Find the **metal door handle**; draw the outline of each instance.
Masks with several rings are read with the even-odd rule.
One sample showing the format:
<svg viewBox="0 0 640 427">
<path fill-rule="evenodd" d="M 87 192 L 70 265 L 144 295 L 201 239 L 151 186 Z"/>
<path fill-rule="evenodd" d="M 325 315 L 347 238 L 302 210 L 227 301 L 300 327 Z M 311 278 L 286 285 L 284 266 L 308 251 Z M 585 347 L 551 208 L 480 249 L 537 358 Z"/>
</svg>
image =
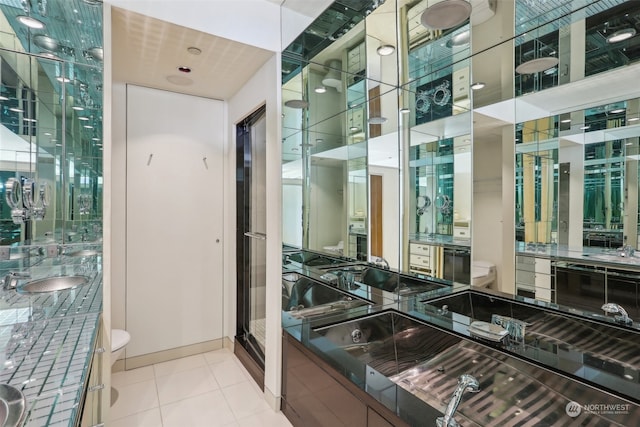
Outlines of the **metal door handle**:
<svg viewBox="0 0 640 427">
<path fill-rule="evenodd" d="M 264 240 L 266 240 L 267 237 L 266 234 L 257 232 L 245 232 L 244 235 L 245 236 L 255 239 Z"/>
</svg>

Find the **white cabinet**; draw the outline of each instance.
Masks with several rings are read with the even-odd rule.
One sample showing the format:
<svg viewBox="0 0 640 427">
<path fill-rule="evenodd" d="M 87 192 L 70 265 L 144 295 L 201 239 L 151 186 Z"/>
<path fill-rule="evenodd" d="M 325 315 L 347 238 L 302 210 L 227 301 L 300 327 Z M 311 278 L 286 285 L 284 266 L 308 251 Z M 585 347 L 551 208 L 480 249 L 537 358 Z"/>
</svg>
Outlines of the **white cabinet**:
<svg viewBox="0 0 640 427">
<path fill-rule="evenodd" d="M 409 256 L 410 272 L 429 275 L 432 275 L 434 264 L 433 258 L 436 251 L 428 244 L 410 243 L 410 252 Z"/>
<path fill-rule="evenodd" d="M 524 255 L 518 255 L 516 258 L 516 291 L 524 291 L 528 295 L 532 294 L 535 299 L 548 302 L 554 302 L 552 290 L 552 271 L 550 259 Z"/>
</svg>

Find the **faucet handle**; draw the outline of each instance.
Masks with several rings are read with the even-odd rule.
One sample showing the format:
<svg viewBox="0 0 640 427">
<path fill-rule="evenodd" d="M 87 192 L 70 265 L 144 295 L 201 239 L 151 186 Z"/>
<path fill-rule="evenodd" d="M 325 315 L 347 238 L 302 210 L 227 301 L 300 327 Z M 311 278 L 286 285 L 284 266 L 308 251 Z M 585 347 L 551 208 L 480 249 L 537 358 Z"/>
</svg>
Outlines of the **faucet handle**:
<svg viewBox="0 0 640 427">
<path fill-rule="evenodd" d="M 32 276 L 27 272 L 17 272 L 9 271 L 3 281 L 3 289 L 7 290 L 10 289 L 15 289 L 17 284 L 18 279 L 29 278 Z"/>
</svg>

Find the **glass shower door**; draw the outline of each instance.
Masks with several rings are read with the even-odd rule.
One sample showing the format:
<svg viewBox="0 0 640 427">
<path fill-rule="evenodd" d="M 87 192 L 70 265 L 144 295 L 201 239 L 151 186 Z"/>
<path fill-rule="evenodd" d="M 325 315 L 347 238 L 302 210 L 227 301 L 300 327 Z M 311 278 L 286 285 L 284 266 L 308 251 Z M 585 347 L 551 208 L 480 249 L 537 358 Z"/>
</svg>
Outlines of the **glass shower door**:
<svg viewBox="0 0 640 427">
<path fill-rule="evenodd" d="M 238 286 L 237 341 L 260 367 L 264 370 L 266 289 L 266 141 L 266 128 L 265 109 L 262 108 L 237 125 L 237 264 Z"/>
</svg>

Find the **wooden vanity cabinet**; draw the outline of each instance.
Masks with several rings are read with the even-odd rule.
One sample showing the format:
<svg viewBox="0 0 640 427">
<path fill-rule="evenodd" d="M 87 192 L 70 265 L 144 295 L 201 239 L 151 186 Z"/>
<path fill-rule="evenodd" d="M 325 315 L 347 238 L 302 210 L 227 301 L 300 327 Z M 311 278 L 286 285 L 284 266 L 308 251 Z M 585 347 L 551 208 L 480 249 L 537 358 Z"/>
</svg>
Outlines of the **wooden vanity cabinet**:
<svg viewBox="0 0 640 427">
<path fill-rule="evenodd" d="M 304 346 L 287 332 L 283 332 L 283 374 L 282 411 L 294 427 L 334 427 L 338 426 L 359 427 L 389 427 L 393 426 L 404 427 L 408 425 L 379 402 L 352 383 L 340 373 Z"/>
</svg>

